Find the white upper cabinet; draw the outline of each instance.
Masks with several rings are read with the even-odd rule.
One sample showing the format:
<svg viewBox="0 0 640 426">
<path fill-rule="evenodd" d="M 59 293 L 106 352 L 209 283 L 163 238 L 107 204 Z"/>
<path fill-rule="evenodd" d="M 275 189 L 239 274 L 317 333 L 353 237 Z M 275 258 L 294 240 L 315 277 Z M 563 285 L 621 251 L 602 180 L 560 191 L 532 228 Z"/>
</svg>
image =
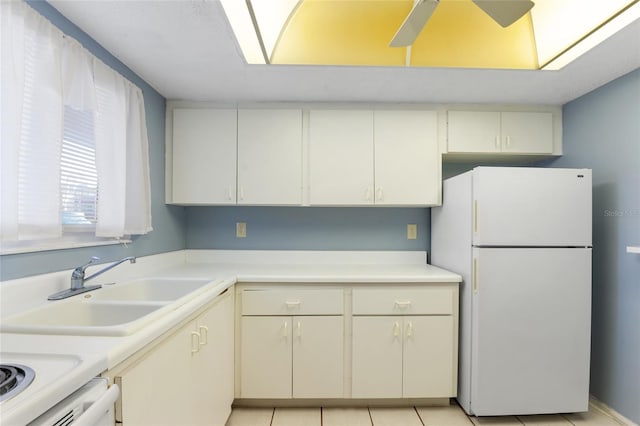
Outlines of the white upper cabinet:
<svg viewBox="0 0 640 426">
<path fill-rule="evenodd" d="M 441 169 L 437 138 L 437 115 L 435 111 L 379 110 L 311 110 L 309 121 L 309 147 L 310 185 L 309 200 L 311 205 L 431 205 L 440 203 Z"/>
<path fill-rule="evenodd" d="M 346 109 L 339 105 L 316 107 L 307 105 L 253 106 L 236 109 L 184 107 L 184 102 L 173 104 L 168 104 L 166 192 L 167 203 L 186 205 L 377 206 L 425 207 L 441 204 L 442 158 L 514 160 L 562 154 L 562 112 L 560 107 L 522 107 L 525 111 L 493 111 L 476 106 L 466 111 L 445 111 L 444 106 L 422 111 L 415 107 L 379 109 Z"/>
<path fill-rule="evenodd" d="M 548 154 L 552 153 L 553 147 L 553 119 L 551 113 L 537 112 L 502 112 L 502 126 L 503 152 L 517 153 Z"/>
<path fill-rule="evenodd" d="M 375 205 L 432 205 L 440 203 L 441 185 L 441 157 L 439 153 L 437 137 L 437 113 L 433 111 L 374 111 L 375 179 Z"/>
<path fill-rule="evenodd" d="M 237 113 L 236 109 L 173 109 L 172 157 L 172 202 L 178 204 L 236 204 L 236 157 Z"/>
<path fill-rule="evenodd" d="M 459 111 L 448 111 L 448 152 L 483 153 L 500 152 L 501 143 L 500 138 L 500 113 L 496 112 L 474 111 L 475 112 Z"/>
<path fill-rule="evenodd" d="M 257 109 L 239 109 L 238 114 L 238 186 L 237 203 L 252 205 L 300 205 L 302 201 L 302 113 L 301 109 L 279 110 Z"/>
<path fill-rule="evenodd" d="M 448 111 L 447 144 L 449 153 L 488 153 L 527 154 L 552 154 L 554 150 L 553 112 L 501 112 L 479 111 Z"/>
<path fill-rule="evenodd" d="M 373 205 L 374 180 L 373 117 L 373 111 L 359 110 L 310 110 L 309 115 L 309 175 L 310 185 L 309 200 L 311 205 Z"/>
</svg>

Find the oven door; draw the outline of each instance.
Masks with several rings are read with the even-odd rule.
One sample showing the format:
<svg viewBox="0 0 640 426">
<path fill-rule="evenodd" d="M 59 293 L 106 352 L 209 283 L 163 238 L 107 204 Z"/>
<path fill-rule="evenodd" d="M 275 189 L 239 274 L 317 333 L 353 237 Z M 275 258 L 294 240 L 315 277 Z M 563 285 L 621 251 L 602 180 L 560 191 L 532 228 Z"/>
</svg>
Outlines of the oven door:
<svg viewBox="0 0 640 426">
<path fill-rule="evenodd" d="M 57 404 L 39 417 L 29 424 L 29 426 L 48 426 L 73 423 L 74 426 L 112 426 L 114 423 L 114 404 L 119 395 L 119 387 L 116 385 L 107 386 L 107 380 L 103 378 L 95 378 Z"/>
</svg>

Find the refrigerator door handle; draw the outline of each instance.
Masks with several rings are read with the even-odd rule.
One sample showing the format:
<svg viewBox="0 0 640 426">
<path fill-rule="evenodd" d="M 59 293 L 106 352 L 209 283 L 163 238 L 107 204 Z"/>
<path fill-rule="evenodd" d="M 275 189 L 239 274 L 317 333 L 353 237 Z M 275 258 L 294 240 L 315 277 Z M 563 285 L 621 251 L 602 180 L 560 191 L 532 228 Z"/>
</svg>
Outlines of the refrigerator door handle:
<svg viewBox="0 0 640 426">
<path fill-rule="evenodd" d="M 474 258 L 473 261 L 473 290 L 474 294 L 477 294 L 478 292 L 478 284 L 477 265 L 477 258 Z"/>
<path fill-rule="evenodd" d="M 478 231 L 478 201 L 476 200 L 474 200 L 474 215 L 473 220 L 474 234 L 477 235 Z"/>
</svg>

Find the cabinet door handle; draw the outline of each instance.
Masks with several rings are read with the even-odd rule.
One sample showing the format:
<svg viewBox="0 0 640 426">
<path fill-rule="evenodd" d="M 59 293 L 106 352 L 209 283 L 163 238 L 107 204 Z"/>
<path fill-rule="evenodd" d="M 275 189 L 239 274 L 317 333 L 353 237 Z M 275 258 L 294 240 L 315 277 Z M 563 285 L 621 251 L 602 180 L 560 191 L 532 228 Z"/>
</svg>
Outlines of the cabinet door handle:
<svg viewBox="0 0 640 426">
<path fill-rule="evenodd" d="M 409 300 L 402 301 L 398 300 L 395 301 L 395 306 L 396 306 L 401 309 L 405 309 L 411 306 L 411 301 Z"/>
<path fill-rule="evenodd" d="M 376 200 L 379 201 L 383 201 L 383 194 L 384 196 L 383 189 L 380 187 L 378 187 L 376 191 Z"/>
<path fill-rule="evenodd" d="M 371 195 L 372 189 L 369 187 L 368 186 L 365 192 L 365 201 L 371 201 Z"/>
<path fill-rule="evenodd" d="M 286 320 L 283 324 L 282 329 L 282 337 L 286 339 L 288 336 L 288 323 Z"/>
<path fill-rule="evenodd" d="M 510 136 L 506 136 L 505 139 L 506 147 L 509 148 L 511 147 L 511 138 Z"/>
<path fill-rule="evenodd" d="M 500 148 L 500 137 L 501 136 L 497 135 L 495 137 L 495 148 L 498 149 Z"/>
<path fill-rule="evenodd" d="M 411 321 L 409 321 L 407 325 L 406 336 L 408 338 L 412 337 L 413 333 L 413 325 Z"/>
<path fill-rule="evenodd" d="M 240 199 L 241 201 L 244 200 L 244 190 L 243 186 L 240 186 L 239 195 L 240 195 Z"/>
<path fill-rule="evenodd" d="M 191 335 L 191 353 L 192 355 L 200 351 L 200 336 L 198 332 L 192 330 Z"/>
<path fill-rule="evenodd" d="M 400 334 L 401 329 L 400 326 L 399 322 L 396 321 L 394 325 L 393 335 L 394 337 L 398 337 Z"/>
<path fill-rule="evenodd" d="M 201 346 L 205 346 L 208 342 L 208 328 L 209 327 L 203 325 L 199 326 L 199 334 L 201 338 L 199 344 Z"/>
<path fill-rule="evenodd" d="M 296 331 L 297 337 L 301 338 L 302 336 L 302 326 L 300 321 L 298 321 L 296 327 Z"/>
<path fill-rule="evenodd" d="M 233 186 L 229 186 L 228 190 L 228 194 L 227 194 L 229 202 L 233 200 Z"/>
</svg>

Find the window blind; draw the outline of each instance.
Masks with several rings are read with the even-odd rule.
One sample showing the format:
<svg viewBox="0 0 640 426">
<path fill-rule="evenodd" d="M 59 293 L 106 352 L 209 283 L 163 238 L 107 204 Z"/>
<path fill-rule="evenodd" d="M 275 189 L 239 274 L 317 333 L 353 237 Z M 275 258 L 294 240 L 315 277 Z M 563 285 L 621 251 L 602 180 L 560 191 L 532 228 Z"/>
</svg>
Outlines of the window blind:
<svg viewBox="0 0 640 426">
<path fill-rule="evenodd" d="M 66 226 L 75 225 L 96 225 L 97 218 L 98 180 L 95 159 L 95 146 L 93 113 L 89 111 L 80 111 L 66 105 L 64 113 L 64 128 L 61 155 L 61 163 L 60 186 L 62 210 L 62 224 Z"/>
</svg>

